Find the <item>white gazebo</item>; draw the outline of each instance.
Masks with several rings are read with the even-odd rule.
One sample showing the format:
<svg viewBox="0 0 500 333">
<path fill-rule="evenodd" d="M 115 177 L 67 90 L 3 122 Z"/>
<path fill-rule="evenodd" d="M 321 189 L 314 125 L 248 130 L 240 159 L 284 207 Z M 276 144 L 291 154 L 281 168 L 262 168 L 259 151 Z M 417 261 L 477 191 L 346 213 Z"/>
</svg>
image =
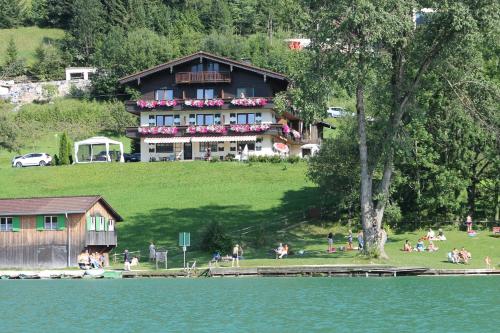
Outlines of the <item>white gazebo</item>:
<svg viewBox="0 0 500 333">
<path fill-rule="evenodd" d="M 75 163 L 81 163 L 104 162 L 111 162 L 110 151 L 110 145 L 118 145 L 120 149 L 120 154 L 119 161 L 124 163 L 124 157 L 123 152 L 124 150 L 122 142 L 112 140 L 106 137 L 94 137 L 81 141 L 75 142 L 74 149 Z M 78 157 L 80 146 L 88 146 L 88 153 L 89 157 L 87 159 L 80 161 Z M 105 151 L 100 151 L 96 156 L 94 150 L 94 146 L 105 146 Z M 102 153 L 105 152 L 105 154 Z"/>
</svg>

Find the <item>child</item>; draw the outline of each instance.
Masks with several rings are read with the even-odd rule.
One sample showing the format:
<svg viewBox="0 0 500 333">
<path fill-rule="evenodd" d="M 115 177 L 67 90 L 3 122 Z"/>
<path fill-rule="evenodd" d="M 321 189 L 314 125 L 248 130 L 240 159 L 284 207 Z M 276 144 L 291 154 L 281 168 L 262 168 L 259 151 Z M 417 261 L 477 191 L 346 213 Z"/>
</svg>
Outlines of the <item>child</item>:
<svg viewBox="0 0 500 333">
<path fill-rule="evenodd" d="M 486 256 L 484 260 L 487 267 L 487 269 L 492 269 L 491 260 L 492 259 L 488 256 Z"/>
<path fill-rule="evenodd" d="M 347 237 L 348 239 L 348 245 L 347 250 L 351 250 L 353 249 L 352 245 L 353 239 L 352 230 L 349 229 L 348 233 L 349 233 Z"/>
<path fill-rule="evenodd" d="M 408 252 L 412 252 L 412 247 L 410 242 L 408 241 L 410 240 L 406 240 L 404 246 L 403 251 Z"/>
</svg>

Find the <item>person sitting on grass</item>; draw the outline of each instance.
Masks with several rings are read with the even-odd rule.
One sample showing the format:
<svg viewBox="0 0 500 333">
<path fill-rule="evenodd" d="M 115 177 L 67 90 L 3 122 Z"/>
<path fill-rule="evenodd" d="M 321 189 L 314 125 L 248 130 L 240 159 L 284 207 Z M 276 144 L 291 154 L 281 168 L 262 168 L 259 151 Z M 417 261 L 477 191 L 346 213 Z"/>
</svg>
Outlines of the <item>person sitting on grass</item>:
<svg viewBox="0 0 500 333">
<path fill-rule="evenodd" d="M 417 243 L 415 250 L 418 252 L 423 252 L 425 251 L 425 247 L 422 237 Z"/>
<path fill-rule="evenodd" d="M 454 248 L 452 252 L 452 256 L 453 256 L 454 263 L 457 263 L 457 265 L 460 261 L 459 252 L 457 248 Z"/>
<path fill-rule="evenodd" d="M 445 241 L 446 239 L 446 238 L 442 229 L 440 228 L 438 231 L 438 235 L 436 239 L 436 240 Z"/>
<path fill-rule="evenodd" d="M 453 250 L 452 252 L 448 252 L 447 256 L 448 258 L 448 260 L 449 262 L 457 264 L 458 262 L 454 256 L 453 254 Z"/>
<path fill-rule="evenodd" d="M 358 233 L 357 237 L 358 243 L 358 249 L 359 251 L 363 250 L 364 242 L 363 236 L 363 232 L 361 229 Z"/>
<path fill-rule="evenodd" d="M 432 241 L 430 241 L 428 246 L 427 248 L 428 252 L 433 252 L 438 250 L 439 248 L 437 246 L 436 247 Z"/>
<path fill-rule="evenodd" d="M 288 255 L 288 246 L 289 245 L 285 244 L 281 252 L 281 253 L 278 258 L 280 259 L 284 258 L 282 257 L 286 255 L 287 257 Z"/>
<path fill-rule="evenodd" d="M 464 264 L 468 264 L 468 263 L 471 258 L 471 254 L 463 247 L 462 247 L 459 253 L 459 257 L 460 259 Z"/>
<path fill-rule="evenodd" d="M 429 229 L 424 239 L 429 240 L 434 240 L 435 238 L 435 234 L 433 230 L 431 229 L 433 228 L 429 228 Z"/>
<path fill-rule="evenodd" d="M 403 248 L 403 251 L 408 252 L 412 252 L 413 249 L 410 242 L 408 241 L 410 240 L 406 240 Z"/>
</svg>

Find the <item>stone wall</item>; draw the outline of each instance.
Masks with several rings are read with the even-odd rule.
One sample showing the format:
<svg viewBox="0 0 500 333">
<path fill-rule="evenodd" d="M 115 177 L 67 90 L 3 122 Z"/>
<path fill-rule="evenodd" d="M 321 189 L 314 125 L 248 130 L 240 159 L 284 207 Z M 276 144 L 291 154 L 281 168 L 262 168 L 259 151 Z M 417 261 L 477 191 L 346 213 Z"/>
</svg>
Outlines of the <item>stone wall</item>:
<svg viewBox="0 0 500 333">
<path fill-rule="evenodd" d="M 43 101 L 48 100 L 47 91 L 53 91 L 54 95 L 49 97 L 63 97 L 69 95 L 71 87 L 72 85 L 81 90 L 88 91 L 91 85 L 91 80 L 77 80 L 67 81 L 63 80 L 61 81 L 31 82 L 15 83 L 12 81 L 0 81 L 0 98 L 8 100 L 12 103 L 19 104 L 24 104 L 36 101 Z"/>
</svg>

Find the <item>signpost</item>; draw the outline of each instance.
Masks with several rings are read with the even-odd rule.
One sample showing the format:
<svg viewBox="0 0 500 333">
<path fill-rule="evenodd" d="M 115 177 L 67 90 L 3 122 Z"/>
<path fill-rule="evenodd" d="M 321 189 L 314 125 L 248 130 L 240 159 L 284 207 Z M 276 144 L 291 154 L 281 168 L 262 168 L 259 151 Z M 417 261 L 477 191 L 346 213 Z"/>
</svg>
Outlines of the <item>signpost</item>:
<svg viewBox="0 0 500 333">
<path fill-rule="evenodd" d="M 179 235 L 179 246 L 182 246 L 183 248 L 184 260 L 184 266 L 182 267 L 186 268 L 186 255 L 187 247 L 190 246 L 190 233 L 186 232 L 180 232 Z"/>
</svg>

